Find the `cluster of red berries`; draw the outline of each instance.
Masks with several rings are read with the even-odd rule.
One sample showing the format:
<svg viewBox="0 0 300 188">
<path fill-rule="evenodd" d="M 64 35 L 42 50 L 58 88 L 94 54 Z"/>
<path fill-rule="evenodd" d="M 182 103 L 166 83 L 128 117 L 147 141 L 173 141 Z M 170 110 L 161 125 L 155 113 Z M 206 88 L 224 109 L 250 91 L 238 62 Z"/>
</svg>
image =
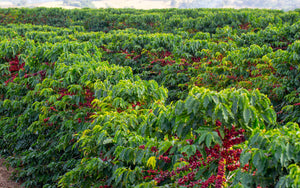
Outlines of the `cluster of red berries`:
<svg viewBox="0 0 300 188">
<path fill-rule="evenodd" d="M 91 115 L 95 114 L 94 113 L 88 112 L 86 112 L 86 116 L 84 116 L 84 123 L 85 122 L 91 122 Z M 83 119 L 83 118 L 79 118 L 77 119 L 78 123 L 82 123 Z"/>
<path fill-rule="evenodd" d="M 201 57 L 193 57 L 191 58 L 193 62 L 200 62 L 201 61 Z"/>
<path fill-rule="evenodd" d="M 91 90 L 87 88 L 83 88 L 84 90 L 84 101 L 85 101 L 84 103 L 80 102 L 79 103 L 79 108 L 83 107 L 87 107 L 92 108 L 92 105 L 91 104 L 94 99 L 94 92 Z M 60 88 L 58 93 L 60 94 L 60 97 L 57 99 L 60 100 L 65 96 L 72 96 L 76 94 L 74 93 L 69 92 L 66 88 Z M 76 107 L 76 106 L 77 105 L 73 106 Z"/>
<path fill-rule="evenodd" d="M 223 143 L 223 147 L 228 148 L 233 147 L 231 146 L 239 144 L 245 141 L 245 139 L 243 134 L 245 131 L 244 129 L 240 129 L 236 131 L 234 126 L 233 125 L 231 130 L 230 130 L 226 128 L 224 129 L 225 133 L 225 136 L 223 140 L 222 139 Z"/>
<path fill-rule="evenodd" d="M 238 79 L 236 78 L 238 77 L 234 76 L 227 75 L 227 78 L 234 80 Z"/>
<path fill-rule="evenodd" d="M 101 186 L 98 188 L 112 188 L 112 186 L 108 185 L 103 185 L 105 186 Z"/>
<path fill-rule="evenodd" d="M 85 103 L 79 103 L 80 107 L 81 106 L 92 108 L 91 102 L 94 100 L 94 92 L 91 90 L 87 88 L 83 88 L 85 89 L 84 97 L 85 101 Z"/>
<path fill-rule="evenodd" d="M 180 59 L 181 62 L 180 62 L 179 66 L 182 66 L 187 67 L 193 65 L 191 63 L 187 63 L 189 62 L 185 59 Z"/>
<path fill-rule="evenodd" d="M 49 119 L 51 118 L 48 117 L 44 119 L 43 122 L 47 124 L 49 127 L 53 126 L 53 123 L 51 123 L 53 122 L 49 123 Z"/>
<path fill-rule="evenodd" d="M 125 57 L 125 59 L 131 59 L 131 57 L 135 56 L 131 54 L 127 54 Z"/>
<path fill-rule="evenodd" d="M 151 176 L 159 184 L 168 179 L 173 179 L 182 173 L 185 175 L 175 181 L 181 186 L 188 187 L 192 187 L 196 185 L 201 185 L 201 187 L 208 187 L 212 185 L 216 187 L 223 187 L 224 183 L 226 180 L 225 175 L 227 170 L 231 171 L 235 170 L 240 167 L 239 161 L 242 150 L 240 149 L 233 149 L 232 146 L 239 144 L 245 141 L 243 134 L 245 130 L 241 129 L 237 130 L 233 125 L 231 129 L 224 128 L 224 139 L 220 133 L 220 129 L 222 124 L 220 121 L 216 121 L 216 125 L 220 128 L 216 130 L 222 141 L 222 146 L 217 144 L 209 148 L 206 147 L 205 149 L 207 157 L 205 159 L 202 155 L 199 150 L 196 150 L 196 153 L 188 159 L 182 158 L 179 160 L 188 162 L 188 164 L 171 171 L 161 171 L 158 173 L 147 175 L 147 179 L 151 179 Z M 218 163 L 218 170 L 216 175 L 214 174 L 205 181 L 195 180 L 195 175 L 199 170 L 200 168 L 207 167 L 216 162 Z M 158 159 L 168 163 L 171 161 L 169 151 L 168 151 L 161 155 L 160 155 Z M 189 139 L 185 141 L 189 144 L 193 144 L 195 140 Z M 154 152 L 158 151 L 157 147 L 152 147 L 150 151 Z M 187 154 L 182 153 L 184 157 Z M 156 175 L 155 177 L 152 175 Z"/>
<path fill-rule="evenodd" d="M 13 81 L 18 75 L 18 73 L 12 73 L 11 77 L 6 81 L 5 80 L 5 84 L 6 86 L 9 82 L 13 82 Z"/>
<path fill-rule="evenodd" d="M 158 159 L 161 160 L 162 160 L 166 163 L 170 163 L 171 161 L 171 159 L 167 156 L 160 155 Z"/>
<path fill-rule="evenodd" d="M 216 177 L 217 176 L 213 175 L 211 176 L 204 182 L 202 184 L 201 188 L 205 188 L 210 187 L 208 186 L 214 183 L 216 179 Z"/>
<path fill-rule="evenodd" d="M 188 174 L 179 179 L 178 179 L 177 183 L 180 185 L 184 185 L 188 182 L 189 182 L 193 181 L 195 176 L 195 172 L 192 172 Z"/>
<path fill-rule="evenodd" d="M 218 167 L 218 171 L 216 179 L 215 186 L 217 188 L 221 188 L 223 187 L 223 183 L 226 181 L 225 174 L 225 165 L 226 161 L 223 157 L 219 162 Z"/>
<path fill-rule="evenodd" d="M 9 63 L 10 67 L 9 66 L 9 70 L 11 73 L 14 72 L 18 71 L 24 67 L 25 63 L 20 64 L 19 61 L 18 56 L 14 56 L 16 57 L 12 59 Z"/>
<path fill-rule="evenodd" d="M 10 59 L 9 66 L 10 64 L 9 69 L 9 71 L 11 74 L 9 79 L 5 81 L 5 85 L 6 85 L 10 82 L 14 82 L 13 81 L 18 75 L 18 71 L 22 69 L 24 69 L 24 67 L 25 63 L 20 64 L 18 57 L 19 56 L 15 56 L 15 59 L 14 57 L 11 61 Z"/>
<path fill-rule="evenodd" d="M 104 153 L 101 152 L 99 156 L 100 159 L 105 162 L 106 161 L 115 159 L 115 156 L 110 156 L 112 155 L 108 156 L 105 156 L 104 158 Z"/>
<path fill-rule="evenodd" d="M 176 73 L 180 73 L 188 71 L 188 69 L 184 69 L 180 70 L 177 70 Z"/>
<path fill-rule="evenodd" d="M 150 64 L 159 63 L 160 66 L 172 65 L 176 62 L 173 60 L 169 60 L 161 59 L 157 59 L 150 62 L 152 63 Z"/>
<path fill-rule="evenodd" d="M 150 180 L 155 178 L 157 174 L 159 174 L 158 170 L 157 170 L 150 169 L 150 170 L 143 171 L 141 172 L 145 172 L 149 174 L 145 176 L 142 178 L 145 180 Z"/>
<path fill-rule="evenodd" d="M 59 92 L 60 96 L 57 100 L 61 100 L 64 96 L 72 96 L 76 94 L 72 93 L 68 92 L 69 91 L 65 88 L 60 88 L 58 94 Z"/>
<path fill-rule="evenodd" d="M 54 68 L 55 64 L 55 62 L 53 63 L 45 62 L 46 65 L 50 67 Z"/>
<path fill-rule="evenodd" d="M 159 55 L 161 55 L 159 56 L 163 58 L 171 56 L 173 54 L 169 51 L 161 51 Z"/>
<path fill-rule="evenodd" d="M 219 120 L 216 120 L 216 126 L 220 127 L 222 124 Z M 218 131 L 219 137 L 220 135 Z"/>
<path fill-rule="evenodd" d="M 132 103 L 132 108 L 135 108 L 137 106 L 141 106 L 141 103 L 139 102 L 135 103 L 137 104 Z"/>
<path fill-rule="evenodd" d="M 45 124 L 46 123 L 49 121 L 49 117 L 48 117 L 43 120 Z"/>
<path fill-rule="evenodd" d="M 49 108 L 53 111 L 57 111 L 54 107 L 51 107 Z"/>
<path fill-rule="evenodd" d="M 136 60 L 142 56 L 140 55 L 136 55 L 138 56 L 133 57 L 133 60 Z"/>
<path fill-rule="evenodd" d="M 164 181 L 164 180 L 176 175 L 175 171 L 174 170 L 170 172 L 168 171 L 161 171 L 154 179 L 157 183 L 158 184 L 159 184 Z"/>
<path fill-rule="evenodd" d="M 36 73 L 30 74 L 26 74 L 25 73 L 24 78 L 33 77 L 39 75 L 41 76 L 41 80 L 44 80 L 46 75 L 46 71 L 44 70 L 38 72 Z"/>
<path fill-rule="evenodd" d="M 155 153 L 156 152 L 158 152 L 158 148 L 156 146 L 152 146 L 154 147 L 151 147 L 151 151 Z"/>
</svg>

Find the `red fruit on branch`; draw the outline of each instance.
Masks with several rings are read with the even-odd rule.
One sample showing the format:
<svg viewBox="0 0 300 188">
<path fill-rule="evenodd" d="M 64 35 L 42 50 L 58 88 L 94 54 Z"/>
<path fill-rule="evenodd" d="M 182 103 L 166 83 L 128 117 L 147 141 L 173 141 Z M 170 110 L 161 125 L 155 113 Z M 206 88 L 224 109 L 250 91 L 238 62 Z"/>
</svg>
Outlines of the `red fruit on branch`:
<svg viewBox="0 0 300 188">
<path fill-rule="evenodd" d="M 111 188 L 113 186 L 105 185 L 103 186 L 98 187 L 100 188 Z"/>
<path fill-rule="evenodd" d="M 215 182 L 216 177 L 217 176 L 213 175 L 211 176 L 202 184 L 201 188 L 205 188 L 209 187 L 209 184 L 211 184 Z"/>
<path fill-rule="evenodd" d="M 44 122 L 45 123 L 49 121 L 49 117 L 48 117 L 43 120 Z"/>
<path fill-rule="evenodd" d="M 56 111 L 57 111 L 54 107 L 50 107 L 51 110 Z"/>
<path fill-rule="evenodd" d="M 216 179 L 215 187 L 218 188 L 222 188 L 226 180 L 225 177 L 225 165 L 226 161 L 224 158 L 219 161 L 218 171 Z"/>
<path fill-rule="evenodd" d="M 152 148 L 151 146 L 151 151 L 153 152 L 157 152 L 158 151 L 157 147 L 153 146 Z"/>
<path fill-rule="evenodd" d="M 189 139 L 185 141 L 187 142 L 187 143 L 191 145 L 195 142 L 193 141 L 195 140 Z"/>
<path fill-rule="evenodd" d="M 158 159 L 161 160 L 162 160 L 166 163 L 170 163 L 171 161 L 171 159 L 167 156 L 160 155 Z"/>
<path fill-rule="evenodd" d="M 250 170 L 249 169 L 249 164 L 247 163 L 242 169 L 246 171 Z"/>
</svg>

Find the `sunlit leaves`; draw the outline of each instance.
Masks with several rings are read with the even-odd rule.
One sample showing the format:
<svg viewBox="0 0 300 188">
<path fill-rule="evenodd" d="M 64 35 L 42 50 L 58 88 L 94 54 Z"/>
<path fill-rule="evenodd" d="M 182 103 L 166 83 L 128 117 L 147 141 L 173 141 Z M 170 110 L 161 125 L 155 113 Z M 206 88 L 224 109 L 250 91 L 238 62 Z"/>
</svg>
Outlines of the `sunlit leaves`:
<svg viewBox="0 0 300 188">
<path fill-rule="evenodd" d="M 299 128 L 298 124 L 294 123 L 290 123 L 280 128 L 268 130 L 255 129 L 250 138 L 246 147 L 247 147 L 243 152 L 240 159 L 241 165 L 249 164 L 253 168 L 248 172 L 242 172 L 245 174 L 250 173 L 255 171 L 255 175 L 253 180 L 253 183 L 259 184 L 263 186 L 269 184 L 274 184 L 277 186 L 283 186 L 288 184 L 293 187 L 299 183 L 297 174 L 298 172 L 296 164 L 300 162 L 300 155 L 299 157 L 300 148 L 299 144 L 300 140 L 299 133 Z M 277 182 L 275 177 L 281 177 L 279 182 Z M 294 183 L 292 177 L 296 177 Z M 241 180 L 242 183 L 245 180 Z"/>
</svg>

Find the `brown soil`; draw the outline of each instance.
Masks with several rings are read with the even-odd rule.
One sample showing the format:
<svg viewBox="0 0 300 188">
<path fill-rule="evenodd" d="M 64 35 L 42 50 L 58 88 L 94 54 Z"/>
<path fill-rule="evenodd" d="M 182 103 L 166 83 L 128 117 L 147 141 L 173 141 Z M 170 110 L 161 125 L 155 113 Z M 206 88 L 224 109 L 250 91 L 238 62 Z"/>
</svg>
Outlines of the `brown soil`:
<svg viewBox="0 0 300 188">
<path fill-rule="evenodd" d="M 10 177 L 13 171 L 14 170 L 10 168 L 8 171 L 7 169 L 3 163 L 4 163 L 4 160 L 2 159 L 0 159 L 0 188 L 22 188 L 22 186 L 19 186 L 21 185 L 17 183 L 10 179 Z"/>
</svg>

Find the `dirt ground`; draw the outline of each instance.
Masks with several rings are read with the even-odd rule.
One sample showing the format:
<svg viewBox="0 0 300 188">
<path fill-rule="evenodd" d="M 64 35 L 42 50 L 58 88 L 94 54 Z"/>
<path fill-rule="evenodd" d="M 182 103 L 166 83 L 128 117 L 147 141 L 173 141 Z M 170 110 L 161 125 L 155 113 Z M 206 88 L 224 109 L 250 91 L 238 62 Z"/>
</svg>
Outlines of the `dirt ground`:
<svg viewBox="0 0 300 188">
<path fill-rule="evenodd" d="M 10 168 L 8 172 L 7 169 L 4 164 L 3 166 L 4 160 L 0 158 L 0 188 L 22 188 L 19 184 L 11 180 L 10 179 L 11 174 L 13 170 L 11 169 Z"/>
</svg>

